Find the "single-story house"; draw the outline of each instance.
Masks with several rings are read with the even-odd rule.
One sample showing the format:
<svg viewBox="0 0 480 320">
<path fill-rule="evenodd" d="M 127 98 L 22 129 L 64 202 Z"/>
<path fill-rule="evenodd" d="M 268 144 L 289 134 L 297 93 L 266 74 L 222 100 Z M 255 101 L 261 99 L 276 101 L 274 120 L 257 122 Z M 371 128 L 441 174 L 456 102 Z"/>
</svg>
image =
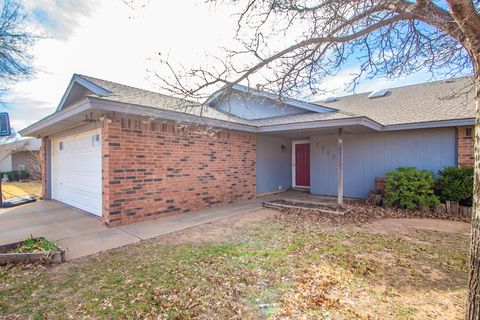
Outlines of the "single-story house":
<svg viewBox="0 0 480 320">
<path fill-rule="evenodd" d="M 286 98 L 278 99 L 275 95 L 238 85 L 227 91 L 219 91 L 208 100 L 205 107 L 192 106 L 188 102 L 157 93 L 77 74 L 72 79 L 56 111 L 52 114 L 21 131 L 22 135 L 42 138 L 43 178 L 44 198 L 57 200 L 99 216 L 109 225 L 117 225 L 180 212 L 189 212 L 212 206 L 252 198 L 258 195 L 293 188 L 309 190 L 313 194 L 365 198 L 374 187 L 375 178 L 400 166 L 413 166 L 435 172 L 447 166 L 471 166 L 473 161 L 474 94 L 464 90 L 472 80 L 466 77 L 328 99 L 315 103 Z"/>
<path fill-rule="evenodd" d="M 25 170 L 28 171 L 34 170 L 36 166 L 36 162 L 38 158 L 38 154 L 41 146 L 41 139 L 29 138 L 6 143 L 0 145 L 0 172 L 21 171 Z"/>
</svg>

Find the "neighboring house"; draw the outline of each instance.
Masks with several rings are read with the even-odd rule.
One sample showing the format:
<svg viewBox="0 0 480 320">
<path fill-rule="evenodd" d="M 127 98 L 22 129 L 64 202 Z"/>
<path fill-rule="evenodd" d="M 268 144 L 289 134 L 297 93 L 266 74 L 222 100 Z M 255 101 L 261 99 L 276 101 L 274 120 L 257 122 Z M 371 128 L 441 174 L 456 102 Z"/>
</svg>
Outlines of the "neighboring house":
<svg viewBox="0 0 480 320">
<path fill-rule="evenodd" d="M 340 192 L 346 196 L 364 198 L 374 187 L 374 179 L 399 166 L 411 166 L 436 172 L 447 166 L 470 166 L 473 160 L 474 93 L 461 93 L 471 80 L 463 78 L 392 89 L 388 91 L 375 93 L 376 99 L 363 94 L 313 103 L 289 99 L 278 100 L 276 96 L 237 85 L 230 92 L 219 92 L 207 101 L 208 107 L 201 110 L 184 101 L 156 93 L 81 75 L 74 75 L 55 113 L 21 131 L 21 135 L 42 137 L 44 198 L 57 200 L 102 217 L 106 224 L 117 225 L 174 213 L 194 211 L 214 205 L 224 204 L 294 187 L 308 189 L 314 194 L 335 195 Z M 339 156 L 340 150 L 343 155 L 343 166 Z"/>
<path fill-rule="evenodd" d="M 35 161 L 37 161 L 39 152 L 41 145 L 41 139 L 29 138 L 3 144 L 0 145 L 0 172 L 7 172 L 17 170 L 24 170 L 28 171 L 34 169 L 35 165 Z"/>
</svg>

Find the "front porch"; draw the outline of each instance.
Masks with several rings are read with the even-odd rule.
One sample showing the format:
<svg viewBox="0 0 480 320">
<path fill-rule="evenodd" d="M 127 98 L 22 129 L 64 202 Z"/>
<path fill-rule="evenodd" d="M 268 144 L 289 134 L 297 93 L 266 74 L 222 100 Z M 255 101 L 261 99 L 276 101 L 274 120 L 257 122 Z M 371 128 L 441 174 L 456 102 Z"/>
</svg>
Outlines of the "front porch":
<svg viewBox="0 0 480 320">
<path fill-rule="evenodd" d="M 256 168 L 257 195 L 296 188 L 307 191 L 314 195 L 337 197 L 337 203 L 343 203 L 343 197 L 366 199 L 370 191 L 375 190 L 375 178 L 384 177 L 387 172 L 402 167 L 414 167 L 436 173 L 448 166 L 456 166 L 456 137 L 455 128 L 438 128 L 379 132 L 362 125 L 334 125 L 327 127 L 331 122 L 323 122 L 321 128 L 306 130 L 301 129 L 278 132 L 270 132 L 257 135 L 256 152 L 257 159 Z"/>
<path fill-rule="evenodd" d="M 354 135 L 358 134 L 371 133 L 372 129 L 358 125 L 342 127 L 337 126 L 313 129 L 308 131 L 298 130 L 271 133 L 257 136 L 257 194 L 261 194 L 292 189 L 302 192 L 294 192 L 290 191 L 283 193 L 283 197 L 290 197 L 300 200 L 310 200 L 319 202 L 334 203 L 342 205 L 344 201 L 344 147 L 343 140 L 345 134 Z"/>
</svg>

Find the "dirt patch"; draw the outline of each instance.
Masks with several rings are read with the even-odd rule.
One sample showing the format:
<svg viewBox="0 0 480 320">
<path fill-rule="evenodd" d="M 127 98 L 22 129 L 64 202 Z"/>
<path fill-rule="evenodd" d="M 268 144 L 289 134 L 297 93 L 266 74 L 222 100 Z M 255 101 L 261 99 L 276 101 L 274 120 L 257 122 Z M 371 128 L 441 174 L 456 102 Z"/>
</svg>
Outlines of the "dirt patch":
<svg viewBox="0 0 480 320">
<path fill-rule="evenodd" d="M 463 222 L 442 220 L 438 219 L 431 219 L 427 218 L 423 219 L 417 218 L 400 218 L 396 219 L 390 218 L 388 219 L 380 219 L 364 225 L 362 229 L 372 232 L 379 233 L 387 233 L 392 232 L 404 234 L 408 234 L 415 230 L 424 230 L 451 233 L 470 234 L 470 224 Z"/>
<path fill-rule="evenodd" d="M 170 245 L 203 243 L 208 242 L 225 242 L 231 239 L 232 235 L 236 234 L 240 230 L 246 228 L 259 222 L 276 216 L 281 213 L 279 211 L 271 209 L 261 209 L 259 210 L 216 221 L 211 223 L 204 224 L 180 231 L 162 236 L 153 240 L 159 244 Z"/>
</svg>

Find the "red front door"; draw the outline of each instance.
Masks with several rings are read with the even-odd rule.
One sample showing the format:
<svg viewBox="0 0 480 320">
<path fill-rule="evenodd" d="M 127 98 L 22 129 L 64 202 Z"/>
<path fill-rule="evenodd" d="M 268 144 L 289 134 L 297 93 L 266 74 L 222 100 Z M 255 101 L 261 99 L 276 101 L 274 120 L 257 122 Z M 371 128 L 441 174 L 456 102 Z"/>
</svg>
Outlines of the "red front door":
<svg viewBox="0 0 480 320">
<path fill-rule="evenodd" d="M 301 143 L 299 144 L 295 144 L 295 186 L 301 186 L 310 187 L 310 143 Z"/>
</svg>

